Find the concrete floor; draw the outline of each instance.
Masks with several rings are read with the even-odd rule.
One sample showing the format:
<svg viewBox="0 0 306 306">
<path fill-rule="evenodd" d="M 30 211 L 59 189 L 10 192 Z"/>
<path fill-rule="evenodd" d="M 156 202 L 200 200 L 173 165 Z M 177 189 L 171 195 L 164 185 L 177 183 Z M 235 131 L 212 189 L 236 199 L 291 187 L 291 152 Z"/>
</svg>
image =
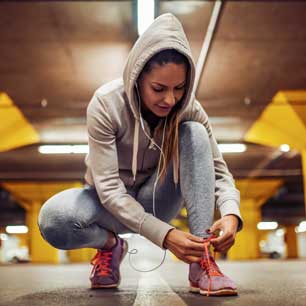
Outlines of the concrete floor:
<svg viewBox="0 0 306 306">
<path fill-rule="evenodd" d="M 165 263 L 157 271 L 146 273 L 140 273 L 133 270 L 129 264 L 128 255 L 124 260 L 121 268 L 122 280 L 119 289 L 95 290 L 90 290 L 88 277 L 92 266 L 85 264 L 40 265 L 26 264 L 0 266 L 0 306 L 34 306 L 43 304 L 48 306 L 81 305 L 145 305 L 156 306 L 173 305 L 177 306 L 190 305 L 221 305 L 250 306 L 254 305 L 267 306 L 306 306 L 306 261 L 280 261 L 270 260 L 235 262 L 217 261 L 223 272 L 233 278 L 238 283 L 239 295 L 235 297 L 206 297 L 188 292 L 188 283 L 187 278 L 188 266 L 180 262 L 174 262 L 168 253 Z M 159 263 L 163 253 L 156 248 L 146 246 L 139 250 L 139 254 L 132 258 L 134 265 L 141 269 L 148 269 Z M 146 260 L 142 259 L 146 253 Z"/>
</svg>

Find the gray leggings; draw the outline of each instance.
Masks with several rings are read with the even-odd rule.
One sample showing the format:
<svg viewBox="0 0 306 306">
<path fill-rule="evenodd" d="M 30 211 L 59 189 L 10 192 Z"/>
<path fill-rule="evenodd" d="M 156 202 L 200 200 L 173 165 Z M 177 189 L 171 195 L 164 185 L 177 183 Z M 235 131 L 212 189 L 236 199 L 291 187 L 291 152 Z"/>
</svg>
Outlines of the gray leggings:
<svg viewBox="0 0 306 306">
<path fill-rule="evenodd" d="M 170 164 L 164 183 L 156 186 L 155 204 L 156 217 L 168 223 L 176 217 L 185 202 L 187 211 L 189 228 L 192 234 L 202 237 L 208 236 L 205 231 L 213 223 L 215 179 L 213 160 L 208 134 L 204 126 L 198 122 L 188 121 L 180 124 L 179 129 L 180 175 L 180 181 L 176 189 L 173 181 L 172 164 Z M 74 249 L 87 247 L 94 248 L 101 248 L 105 244 L 109 231 L 119 234 L 133 232 L 120 222 L 110 213 L 101 204 L 96 191 L 92 186 L 82 188 L 74 188 L 63 191 L 53 196 L 42 206 L 38 219 L 38 224 L 43 238 L 53 246 L 59 249 Z M 136 190 L 127 189 L 128 193 L 134 197 L 144 208 L 146 212 L 152 213 L 152 201 L 153 187 L 158 170 Z"/>
</svg>

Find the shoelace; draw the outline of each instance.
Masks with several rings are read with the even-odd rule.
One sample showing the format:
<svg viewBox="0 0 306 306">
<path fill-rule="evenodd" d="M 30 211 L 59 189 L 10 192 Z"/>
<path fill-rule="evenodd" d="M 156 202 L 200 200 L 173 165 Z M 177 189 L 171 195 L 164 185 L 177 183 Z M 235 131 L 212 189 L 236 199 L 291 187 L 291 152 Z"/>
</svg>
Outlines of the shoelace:
<svg viewBox="0 0 306 306">
<path fill-rule="evenodd" d="M 91 260 L 91 264 L 94 265 L 94 266 L 91 273 L 92 275 L 97 272 L 98 275 L 101 276 L 107 276 L 110 274 L 111 270 L 109 266 L 112 258 L 112 253 L 111 251 L 99 250 L 96 254 Z"/>
<path fill-rule="evenodd" d="M 211 256 L 209 251 L 210 241 L 212 239 L 217 237 L 213 235 L 204 240 L 204 253 L 200 263 L 201 268 L 207 272 L 208 278 L 208 285 L 207 296 L 209 296 L 211 288 L 211 277 L 214 276 L 223 276 L 222 272 L 220 270 L 215 261 L 215 257 L 216 253 L 214 250 L 214 254 L 213 259 Z"/>
</svg>

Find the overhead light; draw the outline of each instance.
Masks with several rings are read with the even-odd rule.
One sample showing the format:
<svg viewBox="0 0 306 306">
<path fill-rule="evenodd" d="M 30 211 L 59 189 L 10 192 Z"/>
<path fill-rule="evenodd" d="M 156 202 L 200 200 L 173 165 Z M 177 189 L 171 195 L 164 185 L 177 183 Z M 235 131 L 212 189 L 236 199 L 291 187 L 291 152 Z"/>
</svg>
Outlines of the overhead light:
<svg viewBox="0 0 306 306">
<path fill-rule="evenodd" d="M 89 152 L 89 150 L 88 145 L 41 145 L 43 146 L 39 146 L 39 152 L 43 154 L 66 154 L 79 153 L 84 154 Z M 218 147 L 222 153 L 240 153 L 246 151 L 246 145 L 242 144 L 218 144 Z"/>
<path fill-rule="evenodd" d="M 259 222 L 257 225 L 257 229 L 262 230 L 274 230 L 278 227 L 278 223 L 276 222 Z"/>
<path fill-rule="evenodd" d="M 303 222 L 300 222 L 299 226 L 297 228 L 296 232 L 300 233 L 305 232 L 306 232 L 306 221 L 301 221 Z"/>
<path fill-rule="evenodd" d="M 89 150 L 88 145 L 43 145 L 38 147 L 38 149 L 40 153 L 45 154 L 71 154 L 75 153 L 76 154 L 85 154 L 89 152 Z"/>
<path fill-rule="evenodd" d="M 137 20 L 138 34 L 141 35 L 150 25 L 154 20 L 155 14 L 155 1 L 153 0 L 137 0 Z"/>
<path fill-rule="evenodd" d="M 211 4 L 206 1 L 181 1 L 178 6 L 175 2 L 173 3 L 170 2 L 172 1 L 164 1 L 162 5 L 163 5 L 163 11 L 170 11 L 174 14 L 176 15 L 180 15 L 189 14 L 194 12 L 197 10 L 202 8 L 202 10 L 204 6 L 208 6 Z"/>
<path fill-rule="evenodd" d="M 19 225 L 15 226 L 6 226 L 6 232 L 9 234 L 23 234 L 28 232 L 28 227 L 23 225 Z"/>
<path fill-rule="evenodd" d="M 282 152 L 286 152 L 290 151 L 290 146 L 287 144 L 283 144 L 279 147 Z"/>
<path fill-rule="evenodd" d="M 72 153 L 79 154 L 77 153 L 81 154 L 85 154 L 89 153 L 89 149 L 88 145 L 73 145 L 72 148 Z"/>
<path fill-rule="evenodd" d="M 251 104 L 251 100 L 250 97 L 246 96 L 244 99 L 244 103 L 247 105 L 250 105 Z"/>
<path fill-rule="evenodd" d="M 218 147 L 222 153 L 241 153 L 246 151 L 246 145 L 244 144 L 218 144 Z"/>
<path fill-rule="evenodd" d="M 41 105 L 43 108 L 47 107 L 48 103 L 46 99 L 45 98 L 41 100 Z"/>
</svg>

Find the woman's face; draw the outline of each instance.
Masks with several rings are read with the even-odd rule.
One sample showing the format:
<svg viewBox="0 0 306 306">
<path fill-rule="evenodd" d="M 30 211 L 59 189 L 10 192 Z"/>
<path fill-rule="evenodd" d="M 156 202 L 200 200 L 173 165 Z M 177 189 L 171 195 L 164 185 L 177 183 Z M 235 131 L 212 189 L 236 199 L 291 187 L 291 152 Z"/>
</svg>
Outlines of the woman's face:
<svg viewBox="0 0 306 306">
<path fill-rule="evenodd" d="M 145 109 L 150 111 L 159 117 L 164 117 L 168 115 L 173 107 L 182 97 L 185 91 L 186 85 L 186 76 L 187 70 L 185 64 L 168 63 L 161 66 L 159 64 L 155 64 L 150 72 L 142 74 L 138 82 L 141 99 Z"/>
</svg>

